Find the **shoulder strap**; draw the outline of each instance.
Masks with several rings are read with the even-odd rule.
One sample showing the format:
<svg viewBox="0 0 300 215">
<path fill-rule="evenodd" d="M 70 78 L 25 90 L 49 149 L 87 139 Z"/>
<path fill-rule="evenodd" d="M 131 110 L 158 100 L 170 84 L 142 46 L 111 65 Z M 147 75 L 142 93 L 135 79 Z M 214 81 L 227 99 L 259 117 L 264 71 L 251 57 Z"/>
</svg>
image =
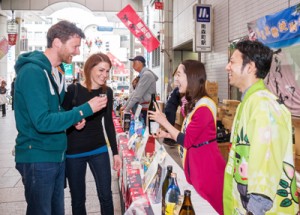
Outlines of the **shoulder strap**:
<svg viewBox="0 0 300 215">
<path fill-rule="evenodd" d="M 203 106 L 206 106 L 211 112 L 214 118 L 216 124 L 216 116 L 217 108 L 215 103 L 211 98 L 204 96 L 206 97 L 201 98 L 196 104 L 194 110 L 192 111 L 191 116 L 194 114 L 197 109 Z"/>
<path fill-rule="evenodd" d="M 74 83 L 74 96 L 72 100 L 72 106 L 75 106 L 76 104 L 76 100 L 78 93 L 78 87 L 76 83 Z"/>
</svg>

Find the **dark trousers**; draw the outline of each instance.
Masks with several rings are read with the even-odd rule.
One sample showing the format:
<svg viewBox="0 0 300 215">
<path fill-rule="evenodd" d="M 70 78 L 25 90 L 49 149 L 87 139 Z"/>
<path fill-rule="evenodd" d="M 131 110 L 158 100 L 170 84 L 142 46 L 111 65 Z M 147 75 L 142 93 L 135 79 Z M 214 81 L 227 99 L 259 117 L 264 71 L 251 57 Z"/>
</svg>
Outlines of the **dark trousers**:
<svg viewBox="0 0 300 215">
<path fill-rule="evenodd" d="M 5 116 L 6 114 L 6 104 L 2 104 L 1 107 L 2 105 L 2 116 Z"/>
<path fill-rule="evenodd" d="M 100 203 L 101 211 L 101 215 L 113 215 L 114 211 L 112 195 L 111 186 L 111 170 L 109 156 L 108 152 L 107 152 L 96 155 L 94 155 L 78 158 L 66 158 L 66 173 L 70 189 L 71 197 L 72 211 L 73 215 L 87 215 L 85 204 L 86 198 L 86 175 L 87 165 L 88 163 L 95 180 L 98 197 Z"/>
<path fill-rule="evenodd" d="M 64 189 L 65 167 L 65 162 L 56 163 L 54 162 L 47 162 L 43 163 L 16 163 L 16 168 L 22 176 L 22 180 L 25 190 L 25 196 L 27 204 L 27 208 L 26 215 L 64 215 Z"/>
<path fill-rule="evenodd" d="M 12 97 L 12 110 L 14 110 L 14 97 Z"/>
</svg>

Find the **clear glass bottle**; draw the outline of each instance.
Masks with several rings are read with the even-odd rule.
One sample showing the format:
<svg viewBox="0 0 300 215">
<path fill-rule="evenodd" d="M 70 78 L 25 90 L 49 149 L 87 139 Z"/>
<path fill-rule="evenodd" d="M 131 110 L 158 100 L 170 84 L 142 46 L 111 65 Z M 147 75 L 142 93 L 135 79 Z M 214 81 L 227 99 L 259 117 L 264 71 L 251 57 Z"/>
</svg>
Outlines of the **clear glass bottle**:
<svg viewBox="0 0 300 215">
<path fill-rule="evenodd" d="M 152 135 L 156 133 L 159 127 L 159 125 L 156 121 L 152 120 L 151 121 L 148 117 L 149 134 Z M 151 94 L 151 100 L 149 105 L 148 110 L 152 111 L 156 111 L 155 104 L 154 106 L 155 102 L 158 107 L 158 105 L 156 101 L 156 97 L 155 99 L 156 95 L 155 94 Z"/>
<path fill-rule="evenodd" d="M 191 200 L 191 191 L 189 190 L 185 190 L 184 193 L 184 200 L 182 204 L 182 206 L 180 210 L 179 215 L 195 215 L 195 213 Z"/>
<path fill-rule="evenodd" d="M 165 213 L 165 198 L 167 190 L 170 184 L 171 178 L 172 169 L 173 169 L 172 165 L 168 165 L 167 167 L 167 171 L 162 187 L 162 215 L 166 214 Z"/>
<path fill-rule="evenodd" d="M 177 174 L 175 173 L 171 173 L 171 182 L 168 188 L 165 198 L 165 215 L 174 215 L 174 210 L 177 203 L 178 205 L 178 198 L 180 194 L 180 191 L 177 182 Z"/>
</svg>

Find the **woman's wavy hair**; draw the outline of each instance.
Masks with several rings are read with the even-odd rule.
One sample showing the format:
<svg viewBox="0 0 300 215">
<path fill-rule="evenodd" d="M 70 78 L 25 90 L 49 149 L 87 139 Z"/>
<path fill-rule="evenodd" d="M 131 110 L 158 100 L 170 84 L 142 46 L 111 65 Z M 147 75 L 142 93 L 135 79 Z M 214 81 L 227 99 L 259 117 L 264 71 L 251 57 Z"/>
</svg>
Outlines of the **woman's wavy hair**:
<svg viewBox="0 0 300 215">
<path fill-rule="evenodd" d="M 84 73 L 85 83 L 88 90 L 90 92 L 92 89 L 91 72 L 93 68 L 101 62 L 105 62 L 109 64 L 110 68 L 112 67 L 112 64 L 109 58 L 106 54 L 102 53 L 94 53 L 96 54 L 92 54 L 86 61 L 84 65 Z M 106 85 L 105 85 L 103 86 L 102 87 L 103 91 L 106 91 Z"/>
<path fill-rule="evenodd" d="M 206 81 L 207 78 L 205 69 L 204 64 L 199 61 L 195 60 L 186 60 L 181 63 L 184 67 L 184 72 L 186 73 L 187 79 L 187 87 L 185 95 L 187 102 L 185 106 L 185 114 L 190 113 L 193 109 L 197 101 L 201 99 L 203 97 L 208 95 L 206 91 L 205 85 Z"/>
</svg>

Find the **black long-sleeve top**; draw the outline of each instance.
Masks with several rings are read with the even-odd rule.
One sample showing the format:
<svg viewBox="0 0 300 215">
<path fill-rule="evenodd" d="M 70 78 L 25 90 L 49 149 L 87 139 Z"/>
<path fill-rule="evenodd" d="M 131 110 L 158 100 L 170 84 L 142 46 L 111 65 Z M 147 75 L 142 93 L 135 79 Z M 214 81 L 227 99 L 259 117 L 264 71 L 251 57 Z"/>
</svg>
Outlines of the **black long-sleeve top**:
<svg viewBox="0 0 300 215">
<path fill-rule="evenodd" d="M 116 139 L 116 135 L 112 117 L 113 101 L 113 93 L 112 88 L 106 87 L 106 92 L 108 100 L 106 108 L 103 109 L 86 118 L 86 124 L 84 128 L 78 131 L 74 126 L 70 127 L 67 131 L 67 137 L 68 141 L 67 152 L 68 155 L 72 155 L 91 151 L 106 145 L 104 133 L 102 125 L 102 119 L 104 116 L 104 122 L 105 128 L 107 135 L 113 154 L 114 155 L 118 154 Z M 102 93 L 102 88 L 89 92 L 86 88 L 81 85 L 77 83 L 77 90 L 76 102 L 75 106 L 78 106 L 88 101 L 94 97 Z M 69 85 L 62 105 L 65 110 L 69 110 L 73 108 L 72 100 L 74 99 L 75 89 L 75 84 Z"/>
<path fill-rule="evenodd" d="M 169 97 L 166 103 L 164 112 L 165 112 L 167 118 L 169 122 L 173 125 L 175 124 L 176 115 L 177 109 L 181 102 L 180 94 L 179 89 L 177 86 L 176 88 L 174 88 Z"/>
</svg>

